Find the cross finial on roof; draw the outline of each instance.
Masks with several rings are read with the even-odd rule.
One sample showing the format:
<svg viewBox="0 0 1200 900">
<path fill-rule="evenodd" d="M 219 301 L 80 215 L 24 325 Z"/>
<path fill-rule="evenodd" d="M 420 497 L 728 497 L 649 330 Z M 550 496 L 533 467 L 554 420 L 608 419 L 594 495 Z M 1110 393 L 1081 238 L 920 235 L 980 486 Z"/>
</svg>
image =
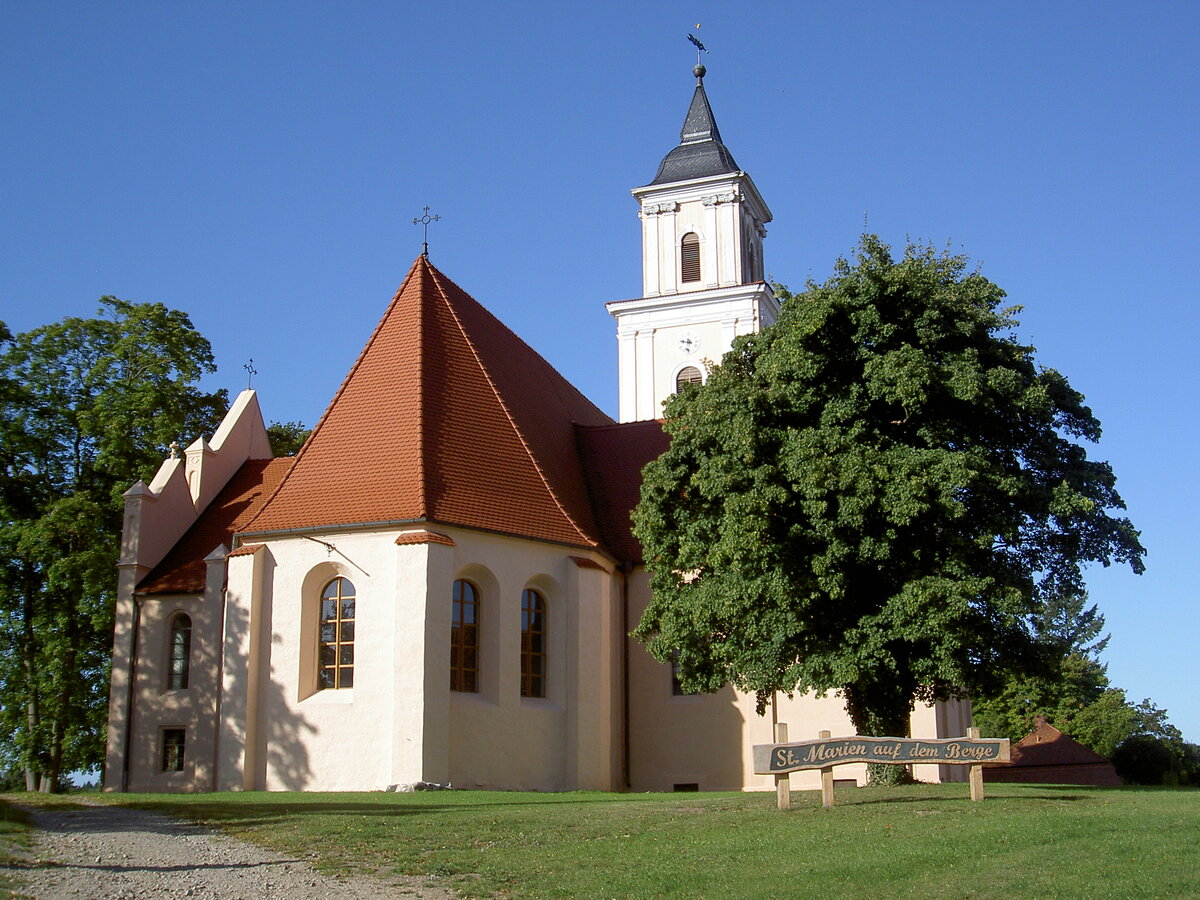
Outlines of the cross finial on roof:
<svg viewBox="0 0 1200 900">
<path fill-rule="evenodd" d="M 247 390 L 251 389 L 251 383 L 253 375 L 257 374 L 258 370 L 253 365 L 253 360 L 251 357 L 243 367 L 248 373 L 247 384 Z"/>
<path fill-rule="evenodd" d="M 423 209 L 423 215 L 412 220 L 413 224 L 423 224 L 423 249 L 422 256 L 428 258 L 428 226 L 431 222 L 440 220 L 440 215 L 429 215 L 430 206 L 426 205 Z"/>
<path fill-rule="evenodd" d="M 698 80 L 703 78 L 706 71 L 705 67 L 701 63 L 701 52 L 705 53 L 709 52 L 700 41 L 697 37 L 689 33 L 687 37 L 690 42 L 696 47 L 697 58 L 697 62 L 693 71 Z M 698 33 L 701 27 L 698 22 L 695 27 Z"/>
</svg>

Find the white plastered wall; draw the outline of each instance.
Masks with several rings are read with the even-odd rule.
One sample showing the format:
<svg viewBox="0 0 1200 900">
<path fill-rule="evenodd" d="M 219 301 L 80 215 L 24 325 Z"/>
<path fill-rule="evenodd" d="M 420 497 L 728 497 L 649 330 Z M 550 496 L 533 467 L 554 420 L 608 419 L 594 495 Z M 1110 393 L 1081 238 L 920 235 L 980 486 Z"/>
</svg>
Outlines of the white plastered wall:
<svg viewBox="0 0 1200 900">
<path fill-rule="evenodd" d="M 754 774 L 753 745 L 774 743 L 774 721 L 787 723 L 789 740 L 812 739 L 825 729 L 835 737 L 855 734 L 841 699 L 832 694 L 818 699 L 815 695 L 779 696 L 774 714 L 769 707 L 764 716 L 757 715 L 755 697 L 727 687 L 714 694 L 673 696 L 670 667 L 654 660 L 636 640 L 629 639 L 630 701 L 630 787 L 636 791 L 670 791 L 681 785 L 695 785 L 701 790 L 769 790 L 774 788 L 774 776 Z M 911 719 L 911 735 L 919 737 L 963 736 L 970 718 L 969 704 L 955 702 L 918 707 Z M 633 631 L 649 599 L 648 577 L 642 568 L 630 575 L 630 609 L 625 631 Z M 914 776 L 923 781 L 962 780 L 961 766 L 914 765 Z M 792 773 L 790 783 L 795 789 L 820 789 L 819 770 Z M 836 766 L 835 778 L 866 782 L 866 764 Z"/>
<path fill-rule="evenodd" d="M 370 790 L 413 781 L 453 781 L 457 786 L 547 790 L 619 788 L 619 748 L 617 588 L 611 565 L 580 564 L 575 558 L 598 557 L 554 545 L 465 530 L 438 528 L 455 541 L 396 545 L 397 531 L 319 533 L 266 540 L 257 552 L 231 556 L 227 597 L 219 786 L 226 789 L 311 790 Z M 354 687 L 340 690 L 316 690 L 316 596 L 338 574 L 352 580 L 357 596 Z M 480 589 L 482 650 L 479 694 L 453 693 L 449 690 L 451 588 L 456 577 L 470 580 Z M 531 586 L 547 600 L 550 644 L 547 698 L 520 697 L 520 597 Z"/>
</svg>

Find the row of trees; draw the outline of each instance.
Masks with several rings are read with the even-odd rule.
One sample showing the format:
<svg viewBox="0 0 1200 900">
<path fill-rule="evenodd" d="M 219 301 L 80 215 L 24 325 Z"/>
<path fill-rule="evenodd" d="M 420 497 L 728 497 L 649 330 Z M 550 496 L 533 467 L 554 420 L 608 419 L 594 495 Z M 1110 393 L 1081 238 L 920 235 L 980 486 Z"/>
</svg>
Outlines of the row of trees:
<svg viewBox="0 0 1200 900">
<path fill-rule="evenodd" d="M 899 260 L 877 236 L 865 235 L 853 261 L 840 260 L 831 279 L 794 295 L 782 287 L 780 320 L 759 334 L 738 338 L 704 385 L 685 386 L 664 408 L 671 448 L 646 468 L 634 527 L 644 549 L 653 595 L 636 632 L 659 661 L 676 660 L 685 688 L 709 692 L 728 682 L 757 694 L 760 713 L 775 692 L 837 691 L 860 735 L 906 734 L 913 702 L 1002 693 L 1012 674 L 1050 678 L 1061 664 L 1062 648 L 1038 629 L 1055 605 L 1082 594 L 1084 565 L 1123 563 L 1141 573 L 1143 549 L 1127 518 L 1109 464 L 1089 459 L 1084 443 L 1098 441 L 1101 425 L 1061 373 L 1037 364 L 1033 348 L 1015 339 L 1017 307 L 1003 307 L 1004 292 L 958 256 L 911 244 Z M 873 778 L 898 777 L 903 767 L 876 767 Z"/>
<path fill-rule="evenodd" d="M 225 391 L 199 391 L 197 379 L 215 370 L 211 348 L 185 315 L 157 303 L 132 303 L 104 296 L 96 319 L 70 318 L 15 336 L 0 322 L 0 765 L 8 772 L 23 770 L 26 789 L 54 790 L 69 771 L 95 768 L 102 759 L 123 491 L 139 479 L 150 479 L 170 443 L 212 431 L 228 405 Z"/>
<path fill-rule="evenodd" d="M 1083 594 L 1052 600 L 1032 618 L 1034 636 L 1048 648 L 1054 663 L 1044 674 L 1008 672 L 999 691 L 974 701 L 974 720 L 985 736 L 1008 737 L 1015 742 L 1031 731 L 1039 714 L 1064 733 L 1113 761 L 1120 775 L 1131 783 L 1159 784 L 1166 780 L 1200 785 L 1200 747 L 1185 742 L 1180 731 L 1168 721 L 1167 712 L 1148 699 L 1134 704 L 1122 689 L 1111 684 L 1100 656 L 1110 637 L 1104 634 L 1104 619 L 1095 606 L 1088 607 Z"/>
</svg>

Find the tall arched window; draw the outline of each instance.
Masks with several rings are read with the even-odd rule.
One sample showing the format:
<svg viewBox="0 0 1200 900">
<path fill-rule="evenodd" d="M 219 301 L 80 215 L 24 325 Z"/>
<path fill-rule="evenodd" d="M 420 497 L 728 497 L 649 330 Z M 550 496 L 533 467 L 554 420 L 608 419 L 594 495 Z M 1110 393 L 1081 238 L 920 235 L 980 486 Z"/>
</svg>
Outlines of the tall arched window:
<svg viewBox="0 0 1200 900">
<path fill-rule="evenodd" d="M 318 689 L 338 689 L 353 687 L 354 664 L 355 588 L 349 580 L 339 576 L 328 583 L 322 591 L 319 625 L 318 668 Z"/>
<path fill-rule="evenodd" d="M 680 391 L 686 384 L 703 384 L 703 376 L 700 370 L 693 366 L 686 366 L 678 374 L 676 378 L 676 392 Z"/>
<path fill-rule="evenodd" d="M 684 283 L 701 281 L 699 239 L 697 234 L 690 232 L 683 236 L 681 243 L 681 278 Z"/>
<path fill-rule="evenodd" d="M 546 697 L 546 686 L 548 638 L 545 600 L 536 590 L 526 589 L 522 595 L 521 624 L 521 696 L 541 698 Z"/>
<path fill-rule="evenodd" d="M 453 587 L 451 645 L 451 691 L 478 692 L 479 648 L 479 592 L 473 584 L 464 580 L 455 580 Z"/>
<path fill-rule="evenodd" d="M 190 657 L 191 621 L 189 616 L 181 613 L 172 620 L 170 628 L 169 662 L 168 673 L 168 690 L 182 690 L 188 687 L 190 668 Z"/>
</svg>

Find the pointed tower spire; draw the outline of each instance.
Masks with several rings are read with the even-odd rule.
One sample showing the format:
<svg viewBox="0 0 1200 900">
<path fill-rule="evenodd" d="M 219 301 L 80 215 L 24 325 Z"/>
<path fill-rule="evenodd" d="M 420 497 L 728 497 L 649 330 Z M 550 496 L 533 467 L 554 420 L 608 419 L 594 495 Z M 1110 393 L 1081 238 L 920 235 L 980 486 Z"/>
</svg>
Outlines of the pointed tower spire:
<svg viewBox="0 0 1200 900">
<path fill-rule="evenodd" d="M 680 383 L 705 380 L 710 364 L 720 359 L 738 335 L 756 332 L 776 320 L 779 308 L 770 286 L 764 282 L 763 239 L 772 215 L 748 174 L 741 170 L 721 138 L 703 85 L 706 68 L 698 62 L 692 71 L 697 83 L 680 134 L 680 142 L 662 161 L 653 182 L 633 190 L 642 224 L 643 297 L 606 304 L 617 321 L 619 348 L 619 407 L 622 422 L 660 417 L 664 400 L 677 391 Z"/>
<path fill-rule="evenodd" d="M 703 85 L 706 68 L 698 63 L 692 70 L 697 79 L 695 90 L 680 133 L 680 145 L 674 149 L 662 160 L 652 185 L 663 184 L 701 177 L 738 172 L 739 168 L 728 148 L 724 145 Z"/>
</svg>

